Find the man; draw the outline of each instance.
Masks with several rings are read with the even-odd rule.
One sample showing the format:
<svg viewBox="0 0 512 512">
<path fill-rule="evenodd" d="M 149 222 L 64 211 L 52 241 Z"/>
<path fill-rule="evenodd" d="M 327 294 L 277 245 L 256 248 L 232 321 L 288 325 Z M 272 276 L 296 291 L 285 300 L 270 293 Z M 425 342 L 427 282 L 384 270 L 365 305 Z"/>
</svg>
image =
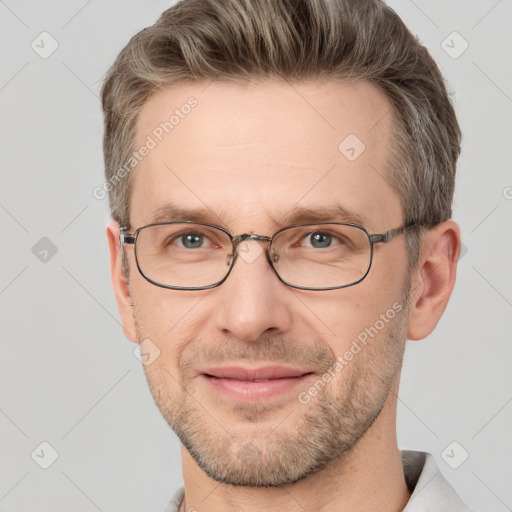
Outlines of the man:
<svg viewBox="0 0 512 512">
<path fill-rule="evenodd" d="M 460 131 L 439 70 L 425 48 L 419 44 L 392 10 L 378 0 L 184 0 L 162 14 L 157 23 L 134 36 L 110 69 L 102 91 L 105 125 L 104 152 L 113 221 L 107 229 L 114 289 L 126 337 L 141 346 L 146 377 L 159 410 L 181 440 L 184 486 L 176 492 L 166 511 L 371 511 L 468 510 L 439 472 L 431 454 L 398 450 L 395 425 L 398 388 L 405 341 L 428 337 L 440 319 L 453 289 L 460 246 L 460 228 L 450 219 L 456 161 L 460 150 Z"/>
</svg>

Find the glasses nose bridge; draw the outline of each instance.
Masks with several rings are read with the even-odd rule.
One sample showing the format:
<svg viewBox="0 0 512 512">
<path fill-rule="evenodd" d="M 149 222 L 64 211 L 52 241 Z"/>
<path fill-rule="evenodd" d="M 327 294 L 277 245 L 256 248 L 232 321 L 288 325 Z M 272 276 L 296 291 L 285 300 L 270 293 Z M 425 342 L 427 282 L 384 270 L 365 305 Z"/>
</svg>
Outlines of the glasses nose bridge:
<svg viewBox="0 0 512 512">
<path fill-rule="evenodd" d="M 244 241 L 249 240 L 253 240 L 259 242 L 264 242 L 268 244 L 264 251 L 265 252 L 267 261 L 272 269 L 275 273 L 279 279 L 281 279 L 274 265 L 279 259 L 279 255 L 270 252 L 271 244 L 274 238 L 256 234 L 252 233 L 245 233 L 232 238 L 233 252 L 228 259 L 231 259 L 231 268 L 233 268 L 235 262 L 239 255 L 238 246 Z"/>
<path fill-rule="evenodd" d="M 268 245 L 265 250 L 266 254 L 267 254 L 267 258 L 272 266 L 269 249 L 270 249 L 270 245 L 274 237 L 265 236 L 252 233 L 245 233 L 240 235 L 239 235 L 232 238 L 233 252 L 235 259 L 238 255 L 238 248 L 240 244 L 244 241 L 249 240 L 254 240 L 254 241 L 267 243 Z"/>
<path fill-rule="evenodd" d="M 259 235 L 252 233 L 247 233 L 236 236 L 232 240 L 232 241 L 234 249 L 238 248 L 238 247 L 243 241 L 250 240 L 254 240 L 256 241 L 270 243 L 272 240 L 272 238 L 267 236 Z"/>
</svg>

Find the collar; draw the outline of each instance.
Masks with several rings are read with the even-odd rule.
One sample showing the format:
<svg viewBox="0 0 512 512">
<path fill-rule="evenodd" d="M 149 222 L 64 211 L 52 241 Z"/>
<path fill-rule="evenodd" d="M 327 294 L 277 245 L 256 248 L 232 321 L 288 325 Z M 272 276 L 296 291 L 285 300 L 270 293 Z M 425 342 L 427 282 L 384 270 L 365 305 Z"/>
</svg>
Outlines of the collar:
<svg viewBox="0 0 512 512">
<path fill-rule="evenodd" d="M 406 450 L 401 451 L 402 462 L 406 482 L 412 494 L 403 512 L 472 512 L 460 499 L 455 491 L 441 473 L 437 465 L 435 458 L 430 453 Z"/>
<path fill-rule="evenodd" d="M 402 449 L 401 454 L 405 480 L 412 494 L 403 512 L 472 512 L 469 508 L 462 502 L 455 491 L 441 473 L 433 456 L 429 453 Z M 175 493 L 164 512 L 178 512 L 184 497 L 184 487 L 182 486 Z"/>
</svg>

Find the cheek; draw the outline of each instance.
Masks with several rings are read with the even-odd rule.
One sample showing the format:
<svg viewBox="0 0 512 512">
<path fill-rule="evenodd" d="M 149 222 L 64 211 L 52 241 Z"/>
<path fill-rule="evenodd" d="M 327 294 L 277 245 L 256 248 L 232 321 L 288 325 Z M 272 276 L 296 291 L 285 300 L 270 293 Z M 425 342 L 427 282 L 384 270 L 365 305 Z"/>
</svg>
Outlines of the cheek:
<svg viewBox="0 0 512 512">
<path fill-rule="evenodd" d="M 175 328 L 179 328 L 179 324 L 181 320 L 188 320 L 193 317 L 194 304 L 200 299 L 194 292 L 189 293 L 181 291 L 167 289 L 156 286 L 146 281 L 142 277 L 138 277 L 132 281 L 130 289 L 132 298 L 136 306 L 137 316 L 141 326 L 153 332 L 156 337 L 160 338 L 165 335 L 171 333 Z"/>
<path fill-rule="evenodd" d="M 177 369 L 179 357 L 183 349 L 191 340 L 195 339 L 204 320 L 202 313 L 201 303 L 206 291 L 188 292 L 169 290 L 157 287 L 148 282 L 132 281 L 131 293 L 135 306 L 134 311 L 139 339 L 149 338 L 157 346 L 160 351 L 161 362 L 168 368 Z"/>
<path fill-rule="evenodd" d="M 326 292 L 323 296 L 303 298 L 305 307 L 302 318 L 309 318 L 308 328 L 314 330 L 320 336 L 330 341 L 331 348 L 338 355 L 346 350 L 354 340 L 364 338 L 368 331 L 375 333 L 375 329 L 380 332 L 392 323 L 398 317 L 398 313 L 405 310 L 407 305 L 403 303 L 403 289 L 406 270 L 405 264 L 381 261 L 377 265 L 375 261 L 370 273 L 360 284 L 343 289 Z"/>
<path fill-rule="evenodd" d="M 144 283 L 142 285 L 134 286 L 131 293 L 135 306 L 135 314 L 138 326 L 145 336 L 149 337 L 153 336 L 158 339 L 162 337 L 162 333 L 169 329 L 172 325 L 175 308 L 168 308 L 163 305 L 168 301 L 160 299 L 163 291 L 161 293 L 155 286 L 153 290 Z M 167 324 L 167 329 L 164 328 Z"/>
<path fill-rule="evenodd" d="M 377 293 L 365 295 L 365 294 L 348 293 L 346 289 L 344 295 L 330 300 L 324 299 L 318 302 L 308 304 L 309 308 L 309 317 L 311 317 L 311 311 L 317 311 L 320 322 L 310 323 L 310 328 L 315 330 L 317 334 L 327 340 L 331 340 L 332 349 L 337 354 L 345 350 L 359 334 L 379 320 L 381 314 L 385 314 L 391 308 L 397 299 L 387 294 L 383 296 Z"/>
</svg>

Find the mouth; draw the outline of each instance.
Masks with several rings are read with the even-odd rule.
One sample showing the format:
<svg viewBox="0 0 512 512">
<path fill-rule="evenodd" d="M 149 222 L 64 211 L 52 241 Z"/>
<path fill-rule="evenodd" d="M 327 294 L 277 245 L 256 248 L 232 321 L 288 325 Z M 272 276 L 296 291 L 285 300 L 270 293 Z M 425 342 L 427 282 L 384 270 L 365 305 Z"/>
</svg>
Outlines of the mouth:
<svg viewBox="0 0 512 512">
<path fill-rule="evenodd" d="M 303 369 L 281 366 L 271 366 L 255 368 L 248 368 L 233 366 L 227 367 L 216 367 L 207 369 L 200 377 L 207 383 L 211 390 L 235 400 L 258 400 L 267 399 L 291 392 L 300 385 L 305 385 L 307 380 L 311 379 L 314 373 Z"/>
</svg>

